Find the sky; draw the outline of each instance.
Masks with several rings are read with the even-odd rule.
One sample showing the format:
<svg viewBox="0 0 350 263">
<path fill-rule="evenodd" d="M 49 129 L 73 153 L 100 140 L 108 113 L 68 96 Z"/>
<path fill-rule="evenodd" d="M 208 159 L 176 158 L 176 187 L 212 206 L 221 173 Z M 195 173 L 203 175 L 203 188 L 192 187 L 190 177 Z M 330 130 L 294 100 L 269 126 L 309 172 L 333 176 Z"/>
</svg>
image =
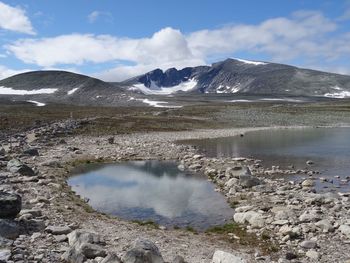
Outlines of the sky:
<svg viewBox="0 0 350 263">
<path fill-rule="evenodd" d="M 93 76 L 108 81 L 121 81 L 157 68 L 166 69 L 174 66 L 179 69 L 190 66 L 207 65 L 230 57 L 234 58 L 290 64 L 301 67 L 350 75 L 350 0 L 263 0 L 215 0 L 148 0 L 69 0 L 52 1 L 44 0 L 0 0 L 0 79 L 26 71 L 39 70 L 65 70 Z"/>
</svg>

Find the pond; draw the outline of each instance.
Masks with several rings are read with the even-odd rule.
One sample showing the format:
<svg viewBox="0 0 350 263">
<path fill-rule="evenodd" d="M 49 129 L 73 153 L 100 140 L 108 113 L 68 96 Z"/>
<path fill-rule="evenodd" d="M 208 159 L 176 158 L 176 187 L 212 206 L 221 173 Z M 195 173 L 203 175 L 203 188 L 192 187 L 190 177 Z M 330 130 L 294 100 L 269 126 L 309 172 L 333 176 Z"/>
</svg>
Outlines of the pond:
<svg viewBox="0 0 350 263">
<path fill-rule="evenodd" d="M 203 230 L 212 226 L 224 224 L 228 220 L 232 219 L 234 211 L 230 208 L 223 195 L 215 191 L 215 185 L 211 183 L 204 177 L 180 171 L 175 162 L 167 161 L 131 161 L 125 163 L 115 164 L 93 165 L 89 164 L 78 168 L 74 171 L 68 182 L 74 191 L 81 196 L 89 199 L 89 203 L 95 210 L 129 220 L 146 221 L 150 220 L 164 226 L 192 227 L 198 230 Z"/>
<path fill-rule="evenodd" d="M 328 191 L 331 189 L 338 191 L 350 191 L 348 181 L 350 174 L 350 128 L 343 128 L 312 128 L 282 129 L 266 130 L 250 132 L 246 133 L 244 137 L 232 137 L 201 140 L 191 140 L 184 143 L 193 145 L 197 147 L 199 151 L 205 154 L 209 157 L 245 157 L 257 159 L 261 159 L 264 167 L 270 167 L 273 165 L 278 165 L 282 168 L 287 168 L 292 165 L 297 169 L 310 169 L 320 171 L 319 177 L 329 178 L 334 182 L 330 183 L 323 183 L 320 181 L 316 181 L 316 187 L 318 191 L 324 190 Z M 288 176 L 287 179 L 301 179 L 301 176 Z M 314 163 L 311 167 L 305 163 L 311 159 Z"/>
</svg>

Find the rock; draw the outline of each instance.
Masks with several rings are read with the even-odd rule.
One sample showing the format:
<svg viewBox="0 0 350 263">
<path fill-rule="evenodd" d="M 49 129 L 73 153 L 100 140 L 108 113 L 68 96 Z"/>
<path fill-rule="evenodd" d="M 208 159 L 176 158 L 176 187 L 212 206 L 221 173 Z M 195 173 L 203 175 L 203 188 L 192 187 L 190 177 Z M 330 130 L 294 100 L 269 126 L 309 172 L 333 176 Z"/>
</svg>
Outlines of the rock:
<svg viewBox="0 0 350 263">
<path fill-rule="evenodd" d="M 350 226 L 348 225 L 342 225 L 339 227 L 339 231 L 348 238 L 350 238 Z"/>
<path fill-rule="evenodd" d="M 0 262 L 8 262 L 10 260 L 11 254 L 11 250 L 6 248 L 0 248 Z"/>
<path fill-rule="evenodd" d="M 311 160 L 309 160 L 305 162 L 307 163 L 305 164 L 310 165 L 311 165 L 315 163 Z"/>
<path fill-rule="evenodd" d="M 234 178 L 229 179 L 225 184 L 225 186 L 228 190 L 229 189 L 234 186 L 238 184 L 239 180 L 238 182 L 238 179 Z"/>
<path fill-rule="evenodd" d="M 182 256 L 177 255 L 173 260 L 172 263 L 186 263 L 186 262 Z"/>
<path fill-rule="evenodd" d="M 334 227 L 332 225 L 327 219 L 323 219 L 323 220 L 318 221 L 315 225 L 320 228 L 324 233 L 325 231 L 325 233 L 334 231 Z"/>
<path fill-rule="evenodd" d="M 216 250 L 214 254 L 212 259 L 212 263 L 245 263 L 246 261 L 241 258 L 229 253 L 223 251 L 217 250 Z"/>
<path fill-rule="evenodd" d="M 234 216 L 234 221 L 241 224 L 248 223 L 252 226 L 256 228 L 260 228 L 264 226 L 265 222 L 265 220 L 261 214 L 254 211 L 246 211 L 248 212 L 239 213 L 235 213 Z"/>
<path fill-rule="evenodd" d="M 113 252 L 112 254 L 106 255 L 108 256 L 104 258 L 100 263 L 122 263 L 121 259 L 115 254 Z"/>
<path fill-rule="evenodd" d="M 301 184 L 302 186 L 303 187 L 313 187 L 314 185 L 314 181 L 309 179 L 304 180 Z"/>
<path fill-rule="evenodd" d="M 308 251 L 307 250 L 306 255 L 307 257 L 313 259 L 318 260 L 320 257 L 319 253 L 316 251 L 312 249 Z"/>
<path fill-rule="evenodd" d="M 107 139 L 109 144 L 114 144 L 114 137 L 110 137 Z"/>
<path fill-rule="evenodd" d="M 72 230 L 70 227 L 66 226 L 48 226 L 45 230 L 49 233 L 53 234 L 54 235 L 64 235 L 68 234 L 73 231 Z"/>
<path fill-rule="evenodd" d="M 7 192 L 0 191 L 0 218 L 15 218 L 17 215 L 21 210 L 22 203 L 21 198 L 22 197 L 16 194 L 6 193 Z"/>
<path fill-rule="evenodd" d="M 290 222 L 287 220 L 275 220 L 277 221 L 273 221 L 272 224 L 273 225 L 277 225 L 282 226 L 287 224 Z"/>
<path fill-rule="evenodd" d="M 29 148 L 23 151 L 24 156 L 25 155 L 32 156 L 39 156 L 39 154 L 38 149 L 34 148 Z"/>
<path fill-rule="evenodd" d="M 135 241 L 131 250 L 127 251 L 126 255 L 123 257 L 122 261 L 125 263 L 164 263 L 164 261 L 156 245 L 152 242 L 148 240 L 141 238 L 140 238 Z"/>
<path fill-rule="evenodd" d="M 7 168 L 10 172 L 15 173 L 19 173 L 20 175 L 27 176 L 34 176 L 35 174 L 33 170 L 28 166 L 24 164 L 17 159 L 11 159 L 7 164 Z"/>
<path fill-rule="evenodd" d="M 4 148 L 0 148 L 0 156 L 5 156 L 6 154 L 6 152 Z"/>
<path fill-rule="evenodd" d="M 35 209 L 35 208 L 33 209 L 24 209 L 20 211 L 20 215 L 30 214 L 34 217 L 38 217 L 42 216 L 42 211 L 39 209 Z"/>
<path fill-rule="evenodd" d="M 55 235 L 54 237 L 57 242 L 64 242 L 68 240 L 68 239 L 67 235 L 61 234 L 63 235 Z"/>
<path fill-rule="evenodd" d="M 88 243 L 97 244 L 101 243 L 101 240 L 99 235 L 95 233 L 82 230 L 74 230 L 74 231 L 68 234 L 68 242 L 70 246 L 74 246 L 76 244 Z"/>
<path fill-rule="evenodd" d="M 13 220 L 9 219 L 0 219 L 0 236 L 7 239 L 16 239 L 19 235 L 20 232 L 20 228 L 17 222 Z"/>
<path fill-rule="evenodd" d="M 317 221 L 321 219 L 319 214 L 314 210 L 310 210 L 312 211 L 305 211 L 301 216 L 300 214 L 299 220 L 302 222 L 310 222 Z"/>
<path fill-rule="evenodd" d="M 304 240 L 306 241 L 302 241 L 300 244 L 301 247 L 307 249 L 312 249 L 317 247 L 317 243 L 315 241 L 311 240 Z"/>
<path fill-rule="evenodd" d="M 86 258 L 91 259 L 95 258 L 96 257 L 105 257 L 107 254 L 105 250 L 100 246 L 96 244 L 87 243 L 83 243 L 77 247 L 77 250 L 83 254 Z"/>
<path fill-rule="evenodd" d="M 74 247 L 70 247 L 62 256 L 62 260 L 69 263 L 82 263 L 86 261 L 86 259 L 84 255 Z"/>
<path fill-rule="evenodd" d="M 286 259 L 288 260 L 292 260 L 298 258 L 298 257 L 295 253 L 291 252 L 287 252 L 285 256 Z"/>
<path fill-rule="evenodd" d="M 239 184 L 244 188 L 250 188 L 257 185 L 261 184 L 261 181 L 257 178 L 251 175 L 250 169 L 248 167 L 244 167 L 246 168 L 242 169 L 243 172 L 240 174 L 239 179 Z"/>
</svg>

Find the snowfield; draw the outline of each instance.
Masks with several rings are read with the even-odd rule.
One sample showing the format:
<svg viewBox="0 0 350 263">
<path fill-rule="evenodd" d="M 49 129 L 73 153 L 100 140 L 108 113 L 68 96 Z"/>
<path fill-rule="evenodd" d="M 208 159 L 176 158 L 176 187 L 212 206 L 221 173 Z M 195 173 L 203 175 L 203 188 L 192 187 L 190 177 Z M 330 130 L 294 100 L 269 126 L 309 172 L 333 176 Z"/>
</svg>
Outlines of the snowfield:
<svg viewBox="0 0 350 263">
<path fill-rule="evenodd" d="M 15 89 L 2 86 L 0 86 L 0 94 L 3 95 L 28 95 L 45 94 L 52 94 L 58 90 L 59 89 L 47 89 L 29 90 L 17 90 Z"/>
<path fill-rule="evenodd" d="M 264 62 L 254 61 L 246 60 L 237 58 L 233 58 L 239 61 L 247 64 L 258 65 L 266 65 L 269 63 Z"/>
<path fill-rule="evenodd" d="M 193 89 L 197 84 L 197 81 L 194 79 L 190 79 L 190 80 L 183 82 L 178 85 L 171 87 L 159 87 L 155 82 L 151 81 L 151 87 L 146 87 L 143 83 L 135 84 L 131 88 L 131 89 L 136 88 L 146 95 L 168 95 L 181 91 L 189 91 Z"/>
<path fill-rule="evenodd" d="M 68 91 L 67 94 L 67 95 L 71 95 L 76 92 L 79 88 L 75 88 L 73 89 Z"/>
<path fill-rule="evenodd" d="M 47 104 L 36 101 L 32 100 L 28 100 L 26 101 L 34 104 L 36 104 L 36 106 L 41 107 L 46 105 Z"/>
<path fill-rule="evenodd" d="M 326 97 L 331 98 L 339 98 L 337 99 L 345 98 L 349 98 L 350 96 L 350 91 L 347 91 L 343 90 L 343 91 L 331 93 L 327 93 L 323 95 Z"/>
</svg>

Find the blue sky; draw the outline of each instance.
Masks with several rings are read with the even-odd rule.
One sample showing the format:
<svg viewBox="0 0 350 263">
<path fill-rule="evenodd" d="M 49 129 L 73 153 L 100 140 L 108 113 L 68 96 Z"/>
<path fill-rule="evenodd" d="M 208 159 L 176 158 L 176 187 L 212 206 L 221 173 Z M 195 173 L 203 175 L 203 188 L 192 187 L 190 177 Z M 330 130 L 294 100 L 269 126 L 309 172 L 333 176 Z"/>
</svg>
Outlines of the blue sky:
<svg viewBox="0 0 350 263">
<path fill-rule="evenodd" d="M 350 74 L 350 6 L 350 1 L 290 0 L 243 1 L 217 0 L 167 1 L 155 0 L 151 1 L 139 0 L 120 1 L 106 0 L 102 1 L 92 0 L 57 1 L 37 0 L 16 0 L 8 1 L 0 0 L 0 79 L 23 71 L 45 69 L 63 69 L 94 76 L 110 81 L 118 81 L 157 68 L 165 69 L 174 66 L 178 68 L 207 64 L 230 57 L 277 62 L 346 74 Z"/>
</svg>

